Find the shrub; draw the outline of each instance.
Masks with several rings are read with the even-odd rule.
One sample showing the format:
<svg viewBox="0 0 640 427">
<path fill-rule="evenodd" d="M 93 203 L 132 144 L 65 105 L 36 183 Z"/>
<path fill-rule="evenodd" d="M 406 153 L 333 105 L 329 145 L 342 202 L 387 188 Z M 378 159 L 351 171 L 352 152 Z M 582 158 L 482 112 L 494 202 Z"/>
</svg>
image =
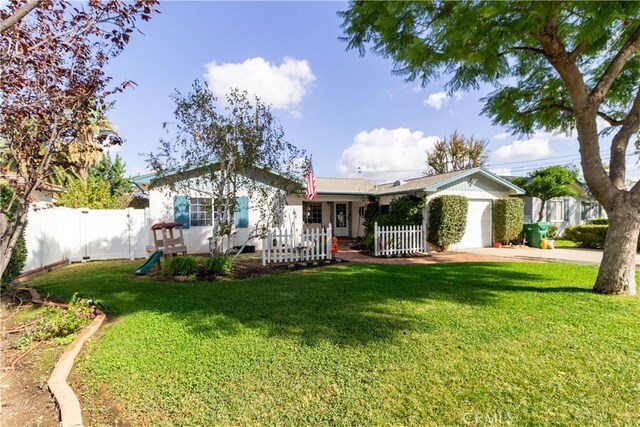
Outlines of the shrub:
<svg viewBox="0 0 640 427">
<path fill-rule="evenodd" d="M 447 195 L 436 197 L 429 202 L 429 228 L 428 241 L 436 245 L 442 250 L 448 250 L 451 244 L 461 241 L 466 228 L 466 220 L 468 208 L 468 201 L 466 197 L 460 196 Z"/>
<path fill-rule="evenodd" d="M 24 235 L 24 231 L 26 228 L 26 224 L 13 249 L 11 257 L 7 266 L 0 279 L 0 288 L 3 289 L 17 277 L 21 274 L 25 264 L 27 256 L 27 252 L 26 243 Z M 7 185 L 3 184 L 0 187 L 0 210 L 6 210 L 7 207 L 13 195 L 13 189 Z M 7 220 L 10 220 L 12 215 L 15 210 L 15 203 L 13 207 L 7 214 Z"/>
<path fill-rule="evenodd" d="M 549 239 L 553 239 L 557 236 L 558 228 L 558 227 L 554 225 L 550 225 L 548 230 L 547 237 Z"/>
<path fill-rule="evenodd" d="M 508 243 L 517 239 L 523 227 L 524 217 L 524 202 L 518 198 L 508 198 L 496 200 L 493 207 L 493 217 L 495 240 L 504 244 Z"/>
<path fill-rule="evenodd" d="M 389 212 L 386 219 L 387 225 L 401 226 L 408 225 L 421 225 L 423 221 L 423 217 L 422 213 L 425 204 L 423 198 L 412 196 L 404 196 L 399 198 L 392 200 L 389 207 Z"/>
<path fill-rule="evenodd" d="M 575 242 L 580 247 L 584 248 L 603 249 L 608 229 L 608 225 L 581 225 L 579 226 L 573 226 L 565 228 L 564 237 L 566 239 Z"/>
<path fill-rule="evenodd" d="M 588 221 L 588 224 L 593 225 L 608 225 L 609 223 L 609 219 L 607 218 L 598 218 L 596 219 L 595 219 Z"/>
<path fill-rule="evenodd" d="M 172 276 L 186 276 L 194 274 L 197 270 L 197 262 L 193 257 L 183 256 L 181 257 L 173 257 L 168 259 L 165 264 L 165 269 L 166 273 Z"/>
<path fill-rule="evenodd" d="M 13 249 L 11 257 L 4 272 L 3 273 L 0 281 L 3 289 L 22 273 L 27 257 L 27 252 L 26 243 L 23 230 L 16 243 Z"/>
<path fill-rule="evenodd" d="M 365 209 L 365 220 L 364 222 L 366 234 L 373 233 L 375 221 L 381 226 L 421 225 L 423 221 L 424 198 L 412 196 L 404 196 L 393 200 L 389 203 L 389 209 L 388 213 L 380 214 L 378 202 L 374 200 L 370 200 Z"/>
<path fill-rule="evenodd" d="M 86 325 L 91 319 L 95 317 L 95 308 L 91 301 L 83 300 L 79 299 L 75 293 L 69 303 L 67 309 L 48 306 L 44 308 L 42 316 L 37 319 L 31 328 L 26 330 L 16 344 L 16 347 L 22 347 L 33 341 L 43 341 L 48 339 L 65 337 L 74 333 Z"/>
<path fill-rule="evenodd" d="M 364 218 L 363 225 L 365 229 L 365 234 L 373 233 L 375 223 L 380 215 L 379 205 L 376 199 L 372 196 L 370 196 L 367 204 L 365 207 Z"/>
<path fill-rule="evenodd" d="M 565 239 L 575 242 L 580 247 L 585 248 L 600 249 L 604 248 L 606 237 L 608 230 L 608 225 L 595 225 L 590 224 L 584 225 L 567 227 L 563 235 Z M 638 249 L 640 252 L 640 238 L 638 244 Z"/>
<path fill-rule="evenodd" d="M 232 262 L 232 258 L 228 256 L 220 255 L 222 256 L 215 256 L 207 259 L 204 263 L 204 267 L 207 272 L 211 274 L 218 275 L 226 275 L 230 274 L 233 266 Z"/>
<path fill-rule="evenodd" d="M 375 242 L 374 233 L 372 232 L 365 235 L 362 240 L 362 244 L 369 250 L 373 251 L 375 248 L 374 249 Z"/>
</svg>

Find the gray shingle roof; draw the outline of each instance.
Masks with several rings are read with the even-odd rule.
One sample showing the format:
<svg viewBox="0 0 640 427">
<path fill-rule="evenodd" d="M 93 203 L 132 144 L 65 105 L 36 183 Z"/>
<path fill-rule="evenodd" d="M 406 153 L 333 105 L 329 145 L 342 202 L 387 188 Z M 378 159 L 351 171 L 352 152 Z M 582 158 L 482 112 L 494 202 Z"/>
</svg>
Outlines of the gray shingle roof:
<svg viewBox="0 0 640 427">
<path fill-rule="evenodd" d="M 434 176 L 425 176 L 404 181 L 400 181 L 397 186 L 398 181 L 378 185 L 376 192 L 377 195 L 411 192 L 414 191 L 419 191 L 438 183 L 459 175 L 466 173 L 467 171 L 463 170 Z"/>
<path fill-rule="evenodd" d="M 356 178 L 333 178 L 317 177 L 316 180 L 317 193 L 322 194 L 374 194 L 376 184 L 372 181 Z"/>
</svg>

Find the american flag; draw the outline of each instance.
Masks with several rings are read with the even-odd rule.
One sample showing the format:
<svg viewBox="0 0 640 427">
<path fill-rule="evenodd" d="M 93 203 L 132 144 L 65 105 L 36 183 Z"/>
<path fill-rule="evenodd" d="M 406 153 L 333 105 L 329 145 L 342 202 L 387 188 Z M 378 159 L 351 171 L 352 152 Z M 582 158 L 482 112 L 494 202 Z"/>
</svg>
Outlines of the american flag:
<svg viewBox="0 0 640 427">
<path fill-rule="evenodd" d="M 305 175 L 306 185 L 306 199 L 312 200 L 316 198 L 317 194 L 316 179 L 313 170 L 311 158 L 308 163 Z"/>
</svg>

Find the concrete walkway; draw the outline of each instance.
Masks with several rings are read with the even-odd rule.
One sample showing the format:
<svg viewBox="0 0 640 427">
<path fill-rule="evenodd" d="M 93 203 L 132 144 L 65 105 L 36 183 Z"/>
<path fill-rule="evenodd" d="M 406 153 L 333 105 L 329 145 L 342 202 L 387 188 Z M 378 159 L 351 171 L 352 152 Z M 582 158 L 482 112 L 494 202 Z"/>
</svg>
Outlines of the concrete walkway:
<svg viewBox="0 0 640 427">
<path fill-rule="evenodd" d="M 581 264 L 600 265 L 602 258 L 602 250 L 592 249 L 570 248 L 558 248 L 551 250 L 546 250 L 524 247 L 516 248 L 489 248 L 467 249 L 466 252 L 477 255 L 503 257 L 514 259 L 534 260 L 558 262 L 564 262 Z M 636 255 L 636 266 L 640 268 L 640 255 Z"/>
</svg>

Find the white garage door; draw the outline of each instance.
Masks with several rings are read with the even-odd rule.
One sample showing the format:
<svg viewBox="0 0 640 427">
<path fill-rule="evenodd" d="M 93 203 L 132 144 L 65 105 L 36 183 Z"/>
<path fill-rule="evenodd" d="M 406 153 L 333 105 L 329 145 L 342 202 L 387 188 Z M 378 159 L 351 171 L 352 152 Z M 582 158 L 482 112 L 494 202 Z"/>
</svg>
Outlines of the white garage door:
<svg viewBox="0 0 640 427">
<path fill-rule="evenodd" d="M 491 246 L 492 230 L 491 205 L 491 201 L 487 200 L 469 200 L 466 229 L 462 241 L 456 246 L 458 249 L 471 248 L 475 248 Z"/>
</svg>

